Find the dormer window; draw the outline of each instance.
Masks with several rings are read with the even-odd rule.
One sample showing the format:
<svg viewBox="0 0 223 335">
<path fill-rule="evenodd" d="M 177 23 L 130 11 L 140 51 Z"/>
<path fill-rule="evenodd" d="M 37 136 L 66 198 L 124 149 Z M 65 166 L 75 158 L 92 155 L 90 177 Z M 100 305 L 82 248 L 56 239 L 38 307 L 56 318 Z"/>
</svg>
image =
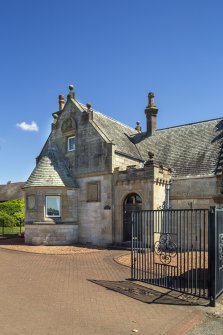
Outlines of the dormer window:
<svg viewBox="0 0 223 335">
<path fill-rule="evenodd" d="M 67 148 L 68 152 L 76 150 L 75 149 L 75 136 L 71 136 L 67 138 Z"/>
</svg>

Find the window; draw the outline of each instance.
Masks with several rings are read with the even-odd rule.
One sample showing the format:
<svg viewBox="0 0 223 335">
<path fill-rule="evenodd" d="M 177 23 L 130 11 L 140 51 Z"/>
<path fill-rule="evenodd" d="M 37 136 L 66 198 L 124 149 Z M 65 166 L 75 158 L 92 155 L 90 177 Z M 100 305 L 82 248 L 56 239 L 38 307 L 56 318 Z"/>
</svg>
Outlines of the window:
<svg viewBox="0 0 223 335">
<path fill-rule="evenodd" d="M 70 151 L 74 151 L 75 149 L 75 136 L 70 136 L 72 137 L 68 137 L 67 140 L 67 150 Z"/>
<path fill-rule="evenodd" d="M 46 196 L 46 216 L 49 217 L 60 217 L 60 196 Z"/>
<path fill-rule="evenodd" d="M 89 182 L 87 185 L 87 201 L 90 202 L 96 202 L 100 201 L 100 183 L 98 182 Z"/>
</svg>

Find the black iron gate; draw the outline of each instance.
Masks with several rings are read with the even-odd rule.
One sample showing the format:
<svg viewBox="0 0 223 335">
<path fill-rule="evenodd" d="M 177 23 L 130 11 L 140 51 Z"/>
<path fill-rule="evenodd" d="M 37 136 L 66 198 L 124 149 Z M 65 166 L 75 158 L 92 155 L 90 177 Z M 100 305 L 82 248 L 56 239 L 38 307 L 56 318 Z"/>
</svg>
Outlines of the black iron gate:
<svg viewBox="0 0 223 335">
<path fill-rule="evenodd" d="M 213 207 L 209 209 L 177 210 L 146 210 L 134 211 L 131 216 L 132 226 L 131 278 L 135 280 L 144 281 L 148 283 L 168 288 L 196 296 L 210 299 L 211 305 L 215 307 L 215 300 L 223 291 L 223 207 Z"/>
<path fill-rule="evenodd" d="M 132 213 L 132 278 L 138 280 L 172 289 L 197 296 L 206 298 L 210 297 L 209 288 L 208 255 L 208 246 L 209 236 L 208 232 L 209 214 L 209 210 L 203 209 L 197 209 L 195 210 L 144 210 Z"/>
<path fill-rule="evenodd" d="M 215 306 L 215 300 L 223 291 L 223 208 L 216 208 L 212 207 L 210 211 L 210 227 L 209 250 L 209 259 L 210 281 L 210 295 L 211 301 L 213 306 Z"/>
</svg>

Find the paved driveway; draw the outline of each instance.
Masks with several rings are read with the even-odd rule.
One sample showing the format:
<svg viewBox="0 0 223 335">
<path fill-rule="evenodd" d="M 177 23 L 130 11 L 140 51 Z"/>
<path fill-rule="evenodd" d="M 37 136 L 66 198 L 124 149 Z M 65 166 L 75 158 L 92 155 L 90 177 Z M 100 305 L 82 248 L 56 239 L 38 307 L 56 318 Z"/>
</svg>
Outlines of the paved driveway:
<svg viewBox="0 0 223 335">
<path fill-rule="evenodd" d="M 204 313 L 195 307 L 155 304 L 146 304 L 91 282 L 90 280 L 98 280 L 119 281 L 130 277 L 129 269 L 114 262 L 113 257 L 121 252 L 105 250 L 88 254 L 66 255 L 43 255 L 19 252 L 0 249 L 0 335 L 35 335 L 39 334 L 44 335 L 85 335 L 132 334 L 134 330 L 138 330 L 138 334 L 150 335 L 155 334 L 183 334 L 204 317 Z"/>
</svg>

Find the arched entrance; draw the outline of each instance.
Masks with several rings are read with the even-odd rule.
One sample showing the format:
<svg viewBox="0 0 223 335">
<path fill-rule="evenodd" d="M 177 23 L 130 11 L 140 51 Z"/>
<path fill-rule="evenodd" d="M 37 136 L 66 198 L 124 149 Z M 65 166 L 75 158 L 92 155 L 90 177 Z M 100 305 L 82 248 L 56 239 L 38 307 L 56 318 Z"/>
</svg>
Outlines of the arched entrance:
<svg viewBox="0 0 223 335">
<path fill-rule="evenodd" d="M 131 215 L 132 211 L 136 211 L 141 209 L 142 207 L 142 200 L 140 196 L 136 193 L 132 193 L 128 195 L 127 196 L 124 201 L 123 206 L 123 241 L 130 241 L 131 239 Z"/>
</svg>

